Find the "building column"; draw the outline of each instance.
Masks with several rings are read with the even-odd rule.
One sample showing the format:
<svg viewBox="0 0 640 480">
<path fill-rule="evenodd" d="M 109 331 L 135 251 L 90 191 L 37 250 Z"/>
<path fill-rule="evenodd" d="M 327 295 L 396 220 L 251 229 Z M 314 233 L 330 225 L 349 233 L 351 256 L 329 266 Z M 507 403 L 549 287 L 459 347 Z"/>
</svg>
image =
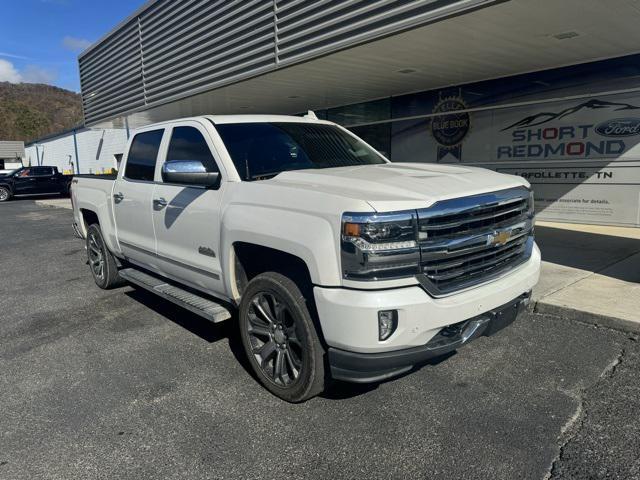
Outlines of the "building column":
<svg viewBox="0 0 640 480">
<path fill-rule="evenodd" d="M 80 170 L 79 159 L 78 150 L 77 139 L 76 135 L 77 131 L 75 128 L 73 131 L 73 138 L 75 154 L 75 164 L 76 166 L 77 174 L 80 174 Z"/>
</svg>

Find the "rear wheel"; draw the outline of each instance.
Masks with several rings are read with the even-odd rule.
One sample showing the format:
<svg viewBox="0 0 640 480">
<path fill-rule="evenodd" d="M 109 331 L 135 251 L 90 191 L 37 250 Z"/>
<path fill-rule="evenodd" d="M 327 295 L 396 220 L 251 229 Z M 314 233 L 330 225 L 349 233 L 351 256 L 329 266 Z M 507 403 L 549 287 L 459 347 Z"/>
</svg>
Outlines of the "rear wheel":
<svg viewBox="0 0 640 480">
<path fill-rule="evenodd" d="M 93 224 L 87 229 L 86 246 L 90 270 L 97 286 L 103 289 L 110 289 L 122 285 L 125 281 L 119 276 L 118 267 L 115 258 L 107 248 L 99 226 L 98 224 Z"/>
<path fill-rule="evenodd" d="M 323 391 L 325 382 L 324 363 L 324 349 L 319 339 L 305 299 L 297 285 L 290 279 L 279 273 L 267 272 L 257 276 L 246 286 L 240 306 L 240 328 L 243 345 L 252 368 L 263 385 L 271 392 L 287 402 L 302 402 L 318 394 Z"/>
<path fill-rule="evenodd" d="M 10 190 L 6 187 L 0 187 L 0 202 L 6 201 L 10 199 L 11 198 L 11 194 Z"/>
</svg>

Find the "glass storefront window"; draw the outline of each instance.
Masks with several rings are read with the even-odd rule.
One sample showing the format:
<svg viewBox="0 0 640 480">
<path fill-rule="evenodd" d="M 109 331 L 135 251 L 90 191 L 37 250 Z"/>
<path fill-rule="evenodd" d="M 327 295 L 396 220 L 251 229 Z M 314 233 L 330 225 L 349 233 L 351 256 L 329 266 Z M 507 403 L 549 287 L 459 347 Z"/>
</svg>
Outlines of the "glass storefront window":
<svg viewBox="0 0 640 480">
<path fill-rule="evenodd" d="M 346 126 L 364 124 L 383 120 L 387 120 L 391 118 L 391 99 L 388 98 L 379 100 L 340 107 L 327 110 L 327 120 Z"/>
<path fill-rule="evenodd" d="M 352 127 L 348 129 L 361 138 L 387 158 L 390 159 L 391 155 L 391 123 L 368 125 L 357 127 Z"/>
</svg>

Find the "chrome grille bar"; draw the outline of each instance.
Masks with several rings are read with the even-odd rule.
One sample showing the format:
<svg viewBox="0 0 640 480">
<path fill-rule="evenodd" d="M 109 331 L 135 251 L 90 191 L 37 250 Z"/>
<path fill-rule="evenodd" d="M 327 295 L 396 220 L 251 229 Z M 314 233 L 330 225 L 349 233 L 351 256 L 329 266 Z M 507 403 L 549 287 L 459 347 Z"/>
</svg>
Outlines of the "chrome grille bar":
<svg viewBox="0 0 640 480">
<path fill-rule="evenodd" d="M 433 296 L 443 296 L 490 280 L 521 264 L 530 257 L 533 246 L 533 213 L 530 203 L 530 191 L 521 187 L 491 193 L 439 202 L 430 208 L 418 210 L 418 224 L 420 244 L 422 274 L 416 276 L 422 286 Z"/>
<path fill-rule="evenodd" d="M 480 215 L 451 222 L 439 224 L 431 221 L 426 227 L 429 230 L 439 230 L 453 228 L 475 222 L 487 220 L 495 220 L 500 217 L 508 216 L 514 213 L 521 215 L 525 212 L 522 211 L 525 207 L 520 200 L 515 207 L 497 213 L 492 213 Z"/>
<path fill-rule="evenodd" d="M 498 264 L 504 260 L 524 252 L 525 248 L 525 242 L 513 246 L 505 251 L 496 252 L 489 255 L 475 255 L 473 258 L 467 259 L 460 264 L 461 268 L 457 269 L 445 268 L 441 266 L 436 267 L 433 274 L 429 270 L 425 270 L 425 274 L 432 280 L 450 280 L 471 272 L 477 270 L 489 268 Z M 438 273 L 444 270 L 444 273 Z"/>
<path fill-rule="evenodd" d="M 451 260 L 446 259 L 440 262 L 436 261 L 427 263 L 428 266 L 436 271 L 440 271 L 464 265 L 474 261 L 483 259 L 487 257 L 487 251 L 481 251 L 480 253 L 460 255 Z M 509 243 L 509 248 L 512 249 L 523 246 L 526 242 L 527 238 L 523 236 Z M 508 250 L 507 248 L 500 250 Z"/>
</svg>

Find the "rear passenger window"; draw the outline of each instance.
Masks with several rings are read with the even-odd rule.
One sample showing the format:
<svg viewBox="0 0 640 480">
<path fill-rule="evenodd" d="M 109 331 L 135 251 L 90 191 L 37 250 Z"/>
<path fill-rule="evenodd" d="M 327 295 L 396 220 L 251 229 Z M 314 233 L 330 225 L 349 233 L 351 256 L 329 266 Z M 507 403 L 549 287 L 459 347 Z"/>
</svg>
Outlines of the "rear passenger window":
<svg viewBox="0 0 640 480">
<path fill-rule="evenodd" d="M 134 137 L 128 154 L 124 177 L 133 180 L 153 181 L 156 162 L 160 145 L 164 131 L 163 129 L 139 133 Z"/>
<path fill-rule="evenodd" d="M 174 127 L 167 155 L 167 161 L 178 160 L 191 160 L 201 162 L 205 167 L 207 172 L 219 172 L 218 168 L 210 149 L 205 139 L 198 129 L 191 127 Z"/>
<path fill-rule="evenodd" d="M 32 167 L 29 176 L 45 176 L 52 175 L 52 168 L 50 167 Z"/>
</svg>

